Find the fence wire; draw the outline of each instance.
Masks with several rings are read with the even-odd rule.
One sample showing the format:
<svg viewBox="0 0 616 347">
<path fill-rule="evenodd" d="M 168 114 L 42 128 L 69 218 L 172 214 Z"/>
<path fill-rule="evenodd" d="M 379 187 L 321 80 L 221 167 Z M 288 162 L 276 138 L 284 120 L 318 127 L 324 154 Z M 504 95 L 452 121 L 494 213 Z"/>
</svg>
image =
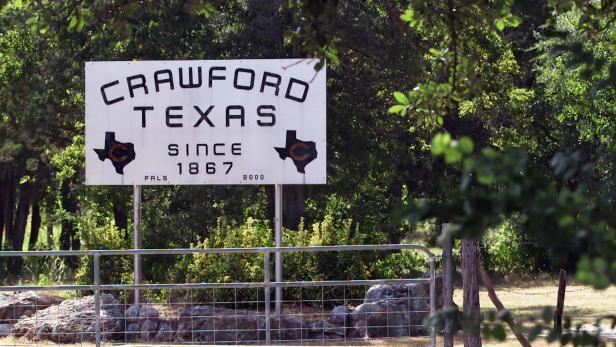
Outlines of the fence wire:
<svg viewBox="0 0 616 347">
<path fill-rule="evenodd" d="M 23 286 L 0 286 L 0 292 L 13 292 L 17 299 L 11 314 L 0 314 L 0 345 L 14 346 L 29 345 L 79 345 L 166 344 L 364 344 L 371 340 L 401 340 L 420 337 L 433 346 L 435 342 L 435 332 L 424 327 L 422 323 L 424 318 L 436 309 L 436 275 L 433 255 L 422 245 L 378 245 L 245 249 L 247 253 L 263 253 L 263 282 L 160 284 L 109 284 L 100 282 L 100 258 L 104 256 L 187 254 L 203 253 L 228 254 L 242 253 L 241 249 L 90 251 L 0 252 L 0 256 L 93 256 L 93 285 Z M 412 249 L 424 252 L 428 257 L 430 271 L 428 277 L 400 279 L 272 282 L 270 278 L 270 254 L 277 252 L 308 252 L 390 250 Z M 272 295 L 275 288 L 282 288 L 281 312 L 277 315 L 273 308 Z M 133 299 L 138 288 L 140 301 L 137 305 Z"/>
</svg>

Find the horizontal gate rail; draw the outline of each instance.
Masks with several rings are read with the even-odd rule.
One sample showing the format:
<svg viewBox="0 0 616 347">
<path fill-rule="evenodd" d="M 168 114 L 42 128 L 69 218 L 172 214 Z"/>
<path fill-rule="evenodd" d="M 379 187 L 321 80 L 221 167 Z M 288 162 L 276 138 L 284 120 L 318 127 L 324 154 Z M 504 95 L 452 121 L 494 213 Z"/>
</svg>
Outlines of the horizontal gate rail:
<svg viewBox="0 0 616 347">
<path fill-rule="evenodd" d="M 266 253 L 266 252 L 273 253 L 280 252 L 284 253 L 291 252 L 310 252 L 353 251 L 388 250 L 402 250 L 415 249 L 423 252 L 431 259 L 435 257 L 429 249 L 424 246 L 416 244 L 385 244 L 383 245 L 356 245 L 322 246 L 284 247 L 233 248 L 191 249 L 187 248 L 175 249 L 137 249 L 115 250 L 63 250 L 41 251 L 0 251 L 0 257 L 20 257 L 43 256 L 92 256 L 96 255 L 105 256 L 153 255 L 179 255 L 202 254 Z"/>
</svg>

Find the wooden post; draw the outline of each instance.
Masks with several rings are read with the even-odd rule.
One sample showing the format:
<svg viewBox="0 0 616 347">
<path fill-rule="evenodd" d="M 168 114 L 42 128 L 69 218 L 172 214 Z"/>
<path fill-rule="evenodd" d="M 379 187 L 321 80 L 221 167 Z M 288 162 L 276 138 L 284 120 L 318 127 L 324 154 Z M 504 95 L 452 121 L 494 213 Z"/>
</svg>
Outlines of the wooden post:
<svg viewBox="0 0 616 347">
<path fill-rule="evenodd" d="M 453 266 L 454 266 L 452 253 L 453 243 L 451 232 L 452 225 L 449 223 L 444 223 L 442 226 L 442 233 L 446 236 L 443 248 L 443 255 L 442 255 L 444 274 L 444 286 L 443 290 L 444 298 L 443 303 L 446 310 L 454 310 L 453 299 Z M 453 334 L 451 330 L 451 324 L 446 323 L 444 334 L 444 347 L 453 347 Z"/>
<path fill-rule="evenodd" d="M 562 329 L 562 319 L 564 307 L 564 303 L 566 288 L 566 271 L 563 269 L 561 269 L 560 273 L 559 288 L 558 286 L 557 304 L 554 319 L 554 329 Z"/>
<path fill-rule="evenodd" d="M 479 253 L 479 241 L 471 239 L 463 239 L 461 244 L 462 252 L 462 268 L 463 290 L 463 314 L 464 318 L 477 324 L 480 324 L 480 305 L 479 296 L 478 275 Z M 477 347 L 482 346 L 480 331 L 480 327 L 478 325 L 476 330 L 470 331 L 468 328 L 464 330 L 464 347 Z"/>
</svg>

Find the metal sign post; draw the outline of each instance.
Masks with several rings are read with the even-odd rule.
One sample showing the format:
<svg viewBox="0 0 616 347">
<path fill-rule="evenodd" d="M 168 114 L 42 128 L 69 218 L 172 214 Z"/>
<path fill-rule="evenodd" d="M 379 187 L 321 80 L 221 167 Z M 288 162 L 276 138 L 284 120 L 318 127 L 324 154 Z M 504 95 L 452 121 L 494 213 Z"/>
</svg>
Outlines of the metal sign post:
<svg viewBox="0 0 616 347">
<path fill-rule="evenodd" d="M 134 241 L 134 249 L 141 249 L 141 185 L 133 185 L 134 199 Z M 134 284 L 136 285 L 140 284 L 141 280 L 141 262 L 140 255 L 136 253 L 134 256 Z M 139 289 L 135 289 L 134 294 L 134 303 L 139 306 L 140 300 L 140 293 Z"/>
<path fill-rule="evenodd" d="M 276 184 L 275 187 L 275 247 L 282 247 L 282 184 Z M 280 251 L 275 251 L 275 282 L 282 282 L 282 255 Z M 280 316 L 281 312 L 282 292 L 282 287 L 275 287 L 275 311 L 277 316 Z"/>
</svg>

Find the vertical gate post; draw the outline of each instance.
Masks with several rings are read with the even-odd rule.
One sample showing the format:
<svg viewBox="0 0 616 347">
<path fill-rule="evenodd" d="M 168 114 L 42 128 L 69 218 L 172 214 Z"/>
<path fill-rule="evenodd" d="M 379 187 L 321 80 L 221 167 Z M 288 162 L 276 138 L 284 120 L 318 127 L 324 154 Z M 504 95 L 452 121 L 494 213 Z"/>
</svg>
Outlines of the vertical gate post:
<svg viewBox="0 0 616 347">
<path fill-rule="evenodd" d="M 436 278 L 435 259 L 433 255 L 430 258 L 430 315 L 434 315 L 436 311 Z M 436 347 L 436 330 L 433 326 L 430 333 L 431 339 L 431 346 Z"/>
<path fill-rule="evenodd" d="M 442 228 L 442 235 L 446 236 L 443 247 L 443 269 L 444 273 L 443 290 L 443 296 L 444 294 L 443 302 L 444 308 L 449 311 L 454 310 L 453 301 L 453 256 L 452 252 L 453 246 L 452 233 L 454 225 L 450 223 L 443 223 Z M 444 338 L 444 347 L 453 347 L 453 335 L 451 327 L 451 322 L 447 321 L 445 325 Z"/>
<path fill-rule="evenodd" d="M 271 302 L 270 301 L 270 252 L 265 250 L 264 257 L 264 289 L 265 315 L 266 337 L 266 343 L 268 346 L 271 342 L 271 327 L 270 306 Z"/>
<path fill-rule="evenodd" d="M 93 257 L 94 277 L 94 289 L 95 311 L 95 342 L 97 347 L 100 347 L 101 342 L 100 329 L 100 310 L 101 306 L 100 279 L 100 255 L 96 252 Z"/>
<path fill-rule="evenodd" d="M 133 189 L 134 207 L 134 232 L 133 249 L 141 249 L 141 185 L 134 185 Z M 134 284 L 139 285 L 141 281 L 141 259 L 139 254 L 134 254 Z M 134 293 L 134 303 L 139 306 L 140 303 L 140 290 L 135 288 Z"/>
<path fill-rule="evenodd" d="M 275 247 L 282 247 L 282 184 L 276 184 L 275 187 Z M 275 251 L 275 282 L 282 282 L 282 253 L 279 251 Z M 275 311 L 278 318 L 281 314 L 282 292 L 282 287 L 275 287 Z"/>
</svg>

